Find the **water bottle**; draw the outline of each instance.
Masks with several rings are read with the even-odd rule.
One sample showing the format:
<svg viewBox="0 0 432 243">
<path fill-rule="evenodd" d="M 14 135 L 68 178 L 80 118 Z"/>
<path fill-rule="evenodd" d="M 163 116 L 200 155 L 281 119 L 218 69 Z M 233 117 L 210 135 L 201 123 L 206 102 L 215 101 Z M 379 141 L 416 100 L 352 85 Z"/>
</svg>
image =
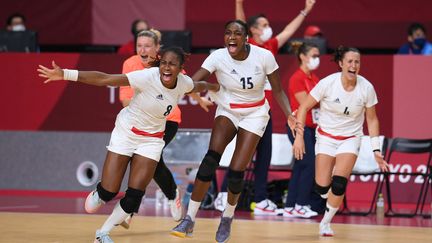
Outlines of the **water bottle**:
<svg viewBox="0 0 432 243">
<path fill-rule="evenodd" d="M 163 191 L 162 193 L 161 189 L 157 189 L 155 192 L 155 203 L 156 207 L 161 207 L 163 206 L 164 196 Z"/>
<path fill-rule="evenodd" d="M 384 199 L 382 194 L 381 192 L 378 196 L 376 207 L 376 215 L 377 219 L 383 219 L 385 214 L 384 205 Z"/>
<path fill-rule="evenodd" d="M 188 206 L 189 201 L 193 190 L 193 184 L 191 183 L 189 183 L 187 187 L 184 196 L 183 194 L 182 203 L 184 209 L 185 207 L 185 210 Z"/>
</svg>

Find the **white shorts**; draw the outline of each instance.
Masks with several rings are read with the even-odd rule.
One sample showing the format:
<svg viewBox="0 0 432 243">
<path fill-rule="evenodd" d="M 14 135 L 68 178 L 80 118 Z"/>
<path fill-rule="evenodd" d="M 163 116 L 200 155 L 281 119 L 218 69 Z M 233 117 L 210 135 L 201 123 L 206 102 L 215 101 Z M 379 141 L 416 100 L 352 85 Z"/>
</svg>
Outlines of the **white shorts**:
<svg viewBox="0 0 432 243">
<path fill-rule="evenodd" d="M 120 125 L 116 123 L 114 130 L 112 132 L 110 141 L 107 147 L 108 150 L 115 153 L 132 157 L 134 153 L 159 162 L 160 158 L 165 143 L 162 138 L 151 137 L 138 135 L 134 134 L 131 130 L 126 129 Z"/>
<path fill-rule="evenodd" d="M 321 154 L 325 154 L 334 157 L 339 154 L 344 153 L 350 153 L 358 155 L 360 147 L 361 141 L 361 137 L 354 137 L 342 140 L 338 140 L 321 134 L 317 131 L 316 134 L 315 155 Z"/>
<path fill-rule="evenodd" d="M 262 137 L 267 125 L 270 118 L 269 113 L 269 106 L 267 100 L 264 105 L 260 106 L 261 107 L 246 108 L 234 109 L 227 109 L 220 105 L 218 105 L 216 112 L 215 117 L 224 116 L 231 120 L 236 128 L 240 127 L 261 137 Z M 245 111 L 250 109 L 254 109 L 250 112 Z"/>
</svg>

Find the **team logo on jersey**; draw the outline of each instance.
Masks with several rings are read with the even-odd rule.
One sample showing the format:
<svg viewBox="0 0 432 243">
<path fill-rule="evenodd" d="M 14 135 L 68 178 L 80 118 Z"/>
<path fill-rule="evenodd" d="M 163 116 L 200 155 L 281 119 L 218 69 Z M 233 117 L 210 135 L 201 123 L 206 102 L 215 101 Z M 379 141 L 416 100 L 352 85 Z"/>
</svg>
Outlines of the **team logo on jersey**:
<svg viewBox="0 0 432 243">
<path fill-rule="evenodd" d="M 163 100 L 164 100 L 163 96 L 164 95 L 160 94 L 156 96 L 156 99 Z"/>
<path fill-rule="evenodd" d="M 341 103 L 339 99 L 340 98 L 336 98 L 334 101 L 335 103 L 339 103 L 340 104 Z"/>
<path fill-rule="evenodd" d="M 233 74 L 238 74 L 234 68 L 230 73 Z"/>
<path fill-rule="evenodd" d="M 257 66 L 255 66 L 255 69 L 254 74 L 256 75 L 260 75 L 261 73 L 261 71 L 259 67 Z"/>
</svg>

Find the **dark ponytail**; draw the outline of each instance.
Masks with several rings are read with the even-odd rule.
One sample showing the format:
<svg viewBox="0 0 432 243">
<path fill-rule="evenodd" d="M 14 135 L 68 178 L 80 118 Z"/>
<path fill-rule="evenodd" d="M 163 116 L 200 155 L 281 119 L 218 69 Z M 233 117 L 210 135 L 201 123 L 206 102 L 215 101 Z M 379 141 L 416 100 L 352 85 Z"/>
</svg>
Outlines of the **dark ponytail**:
<svg viewBox="0 0 432 243">
<path fill-rule="evenodd" d="M 346 53 L 352 51 L 350 52 L 355 52 L 360 54 L 360 52 L 357 48 L 351 47 L 346 47 L 341 45 L 335 50 L 334 57 L 333 61 L 337 63 L 335 64 L 339 64 L 339 61 L 342 61 Z"/>
</svg>

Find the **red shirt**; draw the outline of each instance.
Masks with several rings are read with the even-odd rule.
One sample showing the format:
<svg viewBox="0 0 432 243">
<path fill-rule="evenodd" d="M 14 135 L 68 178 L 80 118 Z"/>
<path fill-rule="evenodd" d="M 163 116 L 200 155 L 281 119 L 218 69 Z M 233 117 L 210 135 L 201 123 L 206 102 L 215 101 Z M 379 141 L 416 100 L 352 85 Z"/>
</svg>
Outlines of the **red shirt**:
<svg viewBox="0 0 432 243">
<path fill-rule="evenodd" d="M 135 44 L 134 40 L 132 40 L 128 42 L 120 47 L 117 52 L 119 54 L 127 55 L 130 56 L 135 55 Z"/>
<path fill-rule="evenodd" d="M 272 52 L 275 57 L 277 53 L 279 48 L 278 45 L 278 41 L 276 37 L 274 37 L 265 42 L 261 45 L 256 42 L 255 41 L 253 38 L 249 38 L 248 41 L 248 43 L 255 45 L 268 50 Z"/>
<path fill-rule="evenodd" d="M 308 94 L 315 86 L 319 80 L 316 75 L 312 73 L 308 76 L 304 71 L 299 68 L 291 77 L 289 81 L 288 93 L 291 107 L 292 111 L 296 111 L 300 105 L 295 96 L 296 93 L 304 91 Z M 313 123 L 312 114 L 310 110 L 306 116 L 306 120 L 305 125 L 314 128 L 318 125 Z"/>
</svg>

